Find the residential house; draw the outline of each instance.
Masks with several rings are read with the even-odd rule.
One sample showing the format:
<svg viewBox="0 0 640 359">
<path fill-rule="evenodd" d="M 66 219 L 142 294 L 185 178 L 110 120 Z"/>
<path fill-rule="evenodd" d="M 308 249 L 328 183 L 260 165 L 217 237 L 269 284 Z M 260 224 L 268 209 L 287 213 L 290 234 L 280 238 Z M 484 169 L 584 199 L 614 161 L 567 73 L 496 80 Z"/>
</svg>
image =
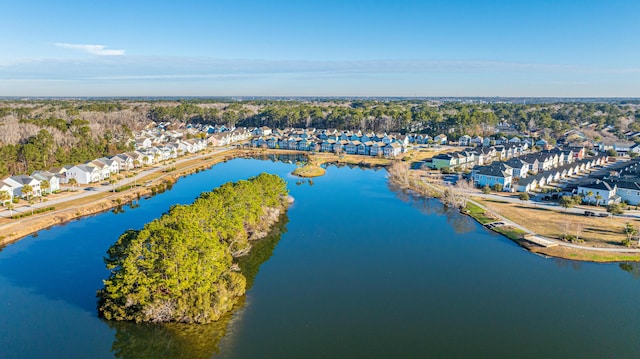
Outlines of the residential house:
<svg viewBox="0 0 640 359">
<path fill-rule="evenodd" d="M 460 146 L 469 146 L 472 138 L 468 135 L 464 135 L 460 137 L 458 141 Z"/>
<path fill-rule="evenodd" d="M 22 189 L 24 185 L 30 185 L 32 189 L 30 195 L 33 197 L 37 197 L 41 196 L 41 185 L 40 181 L 30 176 L 24 175 L 17 175 L 6 178 L 2 181 L 7 185 L 10 186 L 13 192 L 13 197 L 19 197 L 26 198 L 27 194 L 23 193 Z"/>
<path fill-rule="evenodd" d="M 636 181 L 621 181 L 616 183 L 617 188 L 616 193 L 621 199 L 623 201 L 630 205 L 634 205 L 637 206 L 640 202 L 640 184 Z"/>
<path fill-rule="evenodd" d="M 514 179 L 522 179 L 526 178 L 529 170 L 529 164 L 521 159 L 517 158 L 513 158 L 509 160 L 505 162 L 505 163 L 513 169 L 513 172 L 512 172 Z"/>
<path fill-rule="evenodd" d="M 112 157 L 111 156 L 111 160 L 115 162 L 118 166 L 118 171 L 128 171 L 134 168 L 134 162 L 133 158 L 125 153 L 121 154 L 119 154 Z"/>
<path fill-rule="evenodd" d="M 13 189 L 10 185 L 6 183 L 2 180 L 0 180 L 0 192 L 5 192 L 7 193 L 9 198 L 5 201 L 12 201 L 13 199 L 13 193 L 14 195 Z M 0 203 L 0 204 L 4 204 L 4 202 Z"/>
<path fill-rule="evenodd" d="M 537 176 L 529 176 L 531 177 L 523 178 L 519 179 L 514 186 L 515 187 L 517 192 L 530 192 L 535 190 L 538 186 L 538 178 L 535 177 Z"/>
<path fill-rule="evenodd" d="M 67 179 L 75 179 L 78 184 L 88 184 L 100 181 L 101 177 L 101 170 L 96 167 L 85 164 L 79 164 L 81 165 L 76 165 L 67 170 Z"/>
<path fill-rule="evenodd" d="M 583 184 L 579 185 L 577 190 L 578 194 L 582 195 L 585 202 L 599 204 L 607 205 L 613 202 L 619 202 L 621 197 L 616 197 L 616 192 L 617 188 L 616 184 L 612 184 L 606 181 L 598 180 L 594 182 L 589 184 Z M 602 198 L 596 199 L 598 195 Z M 589 196 L 588 193 L 593 193 Z"/>
<path fill-rule="evenodd" d="M 456 157 L 449 153 L 442 153 L 433 157 L 430 165 L 432 169 L 452 168 L 457 166 L 458 162 Z"/>
<path fill-rule="evenodd" d="M 383 152 L 385 157 L 394 157 L 402 153 L 403 148 L 401 144 L 397 142 L 393 142 L 389 144 L 388 144 L 383 148 Z"/>
<path fill-rule="evenodd" d="M 447 142 L 447 136 L 443 134 L 439 134 L 433 138 L 433 142 L 436 144 L 440 144 L 440 145 L 448 143 Z"/>
<path fill-rule="evenodd" d="M 477 167 L 472 172 L 472 178 L 476 186 L 481 187 L 487 186 L 494 187 L 497 183 L 502 187 L 503 191 L 511 191 L 513 180 L 512 168 L 504 163 L 494 164 L 495 165 Z"/>
<path fill-rule="evenodd" d="M 60 191 L 60 176 L 52 173 L 48 171 L 34 171 L 30 176 L 40 181 L 40 186 L 42 190 L 42 182 L 46 180 L 49 184 L 49 188 L 43 190 L 44 192 L 49 193 Z"/>
<path fill-rule="evenodd" d="M 484 138 L 480 136 L 476 136 L 470 140 L 470 145 L 473 146 L 482 146 L 483 144 Z"/>
</svg>

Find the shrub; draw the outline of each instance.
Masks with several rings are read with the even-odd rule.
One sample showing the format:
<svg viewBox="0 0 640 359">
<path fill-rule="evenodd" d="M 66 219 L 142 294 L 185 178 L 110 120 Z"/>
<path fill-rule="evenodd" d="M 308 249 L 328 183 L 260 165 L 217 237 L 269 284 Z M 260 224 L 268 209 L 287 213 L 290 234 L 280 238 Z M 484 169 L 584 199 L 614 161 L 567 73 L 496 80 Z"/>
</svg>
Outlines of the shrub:
<svg viewBox="0 0 640 359">
<path fill-rule="evenodd" d="M 27 217 L 33 215 L 50 211 L 55 210 L 55 207 L 53 206 L 49 207 L 47 207 L 36 209 L 32 212 L 26 212 L 18 214 L 12 216 L 13 219 L 17 219 Z"/>
<path fill-rule="evenodd" d="M 608 212 L 614 215 L 619 215 L 623 214 L 623 208 L 621 204 L 617 203 L 614 203 L 607 205 L 607 212 Z"/>
</svg>

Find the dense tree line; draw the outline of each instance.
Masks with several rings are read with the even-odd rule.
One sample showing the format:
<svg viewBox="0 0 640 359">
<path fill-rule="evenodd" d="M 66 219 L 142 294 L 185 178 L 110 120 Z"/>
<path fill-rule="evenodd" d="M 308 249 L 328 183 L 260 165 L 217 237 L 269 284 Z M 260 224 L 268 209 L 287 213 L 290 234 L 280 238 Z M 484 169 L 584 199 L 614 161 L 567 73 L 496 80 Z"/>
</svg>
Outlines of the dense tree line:
<svg viewBox="0 0 640 359">
<path fill-rule="evenodd" d="M 146 122 L 144 112 L 149 109 L 137 108 L 138 114 L 127 105 L 121 103 L 85 102 L 78 103 L 58 100 L 54 101 L 10 102 L 0 109 L 0 176 L 27 173 L 52 167 L 85 162 L 100 157 L 132 150 L 132 128 L 137 124 L 144 126 Z"/>
<path fill-rule="evenodd" d="M 131 131 L 126 129 L 121 130 L 130 135 L 115 141 L 113 132 L 108 131 L 100 138 L 92 137 L 89 121 L 83 120 L 66 121 L 61 119 L 49 118 L 42 120 L 19 120 L 23 122 L 30 122 L 46 128 L 40 129 L 36 135 L 30 137 L 21 143 L 0 146 L 0 176 L 22 173 L 30 173 L 36 170 L 48 169 L 52 167 L 85 162 L 94 159 L 127 151 L 133 149 L 131 143 L 124 139 L 130 137 Z M 72 142 L 62 143 L 56 142 L 51 132 L 52 128 L 73 139 Z"/>
<path fill-rule="evenodd" d="M 225 336 L 228 324 L 233 319 L 233 310 L 221 316 L 217 321 L 204 325 L 194 325 L 178 323 L 168 323 L 148 325 L 142 325 L 133 322 L 115 321 L 107 321 L 108 326 L 115 330 L 115 339 L 111 349 L 116 358 L 152 358 L 161 356 L 167 358 L 176 358 L 203 359 L 213 357 L 215 353 L 219 352 L 218 342 Z M 246 279 L 246 290 L 250 289 L 261 265 L 271 257 L 283 233 L 285 233 L 288 219 L 284 213 L 266 237 L 254 243 L 249 254 L 238 259 L 238 265 L 242 274 Z M 234 308 L 236 310 L 243 307 L 245 303 L 244 298 L 240 298 Z"/>
<path fill-rule="evenodd" d="M 591 137 L 616 136 L 623 139 L 626 131 L 640 131 L 640 107 L 632 101 L 619 102 L 511 103 L 473 103 L 449 101 L 437 102 L 417 99 L 395 100 L 367 99 L 334 99 L 284 100 L 264 99 L 235 101 L 230 99 L 132 100 L 52 100 L 0 101 L 0 175 L 15 174 L 37 169 L 36 165 L 55 165 L 86 161 L 97 155 L 111 154 L 124 149 L 131 138 L 131 130 L 139 130 L 149 125 L 151 121 L 179 124 L 194 123 L 252 127 L 267 126 L 274 128 L 297 127 L 329 128 L 383 132 L 419 132 L 434 136 L 443 132 L 453 139 L 463 134 L 484 136 L 492 133 L 499 121 L 507 121 L 522 133 L 531 134 L 553 141 L 570 129 L 580 128 L 587 122 Z M 53 145 L 34 143 L 43 129 L 53 136 Z M 41 152 L 39 159 L 34 153 L 34 145 Z M 599 133 L 607 127 L 607 134 Z"/>
<path fill-rule="evenodd" d="M 217 102 L 218 107 L 202 107 L 210 104 L 192 100 L 171 106 L 157 105 L 149 112 L 149 119 L 166 121 L 175 120 L 190 122 L 248 126 L 268 126 L 274 128 L 295 127 L 299 128 L 312 127 L 319 128 L 358 129 L 366 131 L 405 132 L 419 132 L 435 135 L 443 132 L 455 136 L 464 134 L 481 135 L 491 133 L 496 125 L 503 120 L 508 122 L 521 132 L 543 131 L 546 137 L 556 137 L 566 130 L 577 127 L 584 122 L 594 123 L 598 131 L 607 126 L 613 126 L 618 136 L 626 129 L 640 129 L 640 110 L 630 104 L 596 103 L 562 103 L 540 104 L 435 102 L 402 100 L 392 101 L 370 100 L 338 100 L 309 102 L 305 101 L 273 101 L 263 100 L 223 103 Z"/>
<path fill-rule="evenodd" d="M 142 230 L 127 230 L 108 251 L 105 261 L 111 274 L 102 290 L 98 292 L 100 315 L 109 320 L 123 320 L 141 322 L 167 322 L 206 323 L 217 320 L 220 316 L 231 309 L 238 298 L 245 293 L 246 279 L 243 274 L 233 269 L 239 257 L 249 252 L 252 239 L 263 237 L 286 205 L 286 182 L 276 175 L 262 174 L 248 180 L 225 184 L 211 192 L 202 193 L 193 204 L 173 206 L 170 211 L 159 218 L 145 225 Z"/>
</svg>

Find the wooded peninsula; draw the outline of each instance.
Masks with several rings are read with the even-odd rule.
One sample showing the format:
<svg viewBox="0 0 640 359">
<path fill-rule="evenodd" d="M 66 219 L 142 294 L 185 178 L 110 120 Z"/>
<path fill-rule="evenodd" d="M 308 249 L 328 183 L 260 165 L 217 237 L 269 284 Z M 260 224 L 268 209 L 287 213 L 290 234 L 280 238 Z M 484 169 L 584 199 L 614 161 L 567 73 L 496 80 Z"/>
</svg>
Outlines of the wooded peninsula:
<svg viewBox="0 0 640 359">
<path fill-rule="evenodd" d="M 127 230 L 108 251 L 105 262 L 112 275 L 104 282 L 104 288 L 98 292 L 100 315 L 108 320 L 153 322 L 211 323 L 231 309 L 246 290 L 246 279 L 238 270 L 238 260 L 251 250 L 252 242 L 265 236 L 272 225 L 276 223 L 288 205 L 286 182 L 278 176 L 264 173 L 255 177 L 233 183 L 227 183 L 210 192 L 204 192 L 190 205 L 176 205 L 161 217 L 145 225 L 142 230 Z"/>
</svg>

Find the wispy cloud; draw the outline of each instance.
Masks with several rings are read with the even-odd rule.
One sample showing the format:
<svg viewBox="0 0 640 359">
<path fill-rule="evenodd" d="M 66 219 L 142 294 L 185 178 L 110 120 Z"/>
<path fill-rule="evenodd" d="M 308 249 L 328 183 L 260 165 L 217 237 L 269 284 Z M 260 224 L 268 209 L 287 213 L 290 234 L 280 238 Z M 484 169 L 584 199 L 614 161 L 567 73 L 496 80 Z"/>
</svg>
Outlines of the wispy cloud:
<svg viewBox="0 0 640 359">
<path fill-rule="evenodd" d="M 121 56 L 125 54 L 125 50 L 119 49 L 107 49 L 106 45 L 86 44 L 82 44 L 60 43 L 55 43 L 55 46 L 63 48 L 70 49 L 79 50 L 90 54 L 102 56 Z"/>
<path fill-rule="evenodd" d="M 139 80 L 192 80 L 228 77 L 277 76 L 283 75 L 318 76 L 346 76 L 422 74 L 442 76 L 453 75 L 496 74 L 565 76 L 573 74 L 576 78 L 571 80 L 583 81 L 582 76 L 597 75 L 602 77 L 627 75 L 634 76 L 640 74 L 640 68 L 604 68 L 580 65 L 523 63 L 492 61 L 454 60 L 378 60 L 344 61 L 281 60 L 239 59 L 223 59 L 204 57 L 177 57 L 127 56 L 116 59 L 113 55 L 124 54 L 124 50 L 110 50 L 98 45 L 58 44 L 61 46 L 103 55 L 96 58 L 70 59 L 34 59 L 0 63 L 0 78 L 9 79 L 42 79 L 114 81 Z"/>
<path fill-rule="evenodd" d="M 0 95 L 89 94 L 93 95 L 118 94 L 139 95 L 236 95 L 259 94 L 282 95 L 437 95 L 572 96 L 611 96 L 628 97 L 640 93 L 640 67 L 621 67 L 617 68 L 572 64 L 524 63 L 501 61 L 461 60 L 400 59 L 351 61 L 305 60 L 224 59 L 208 57 L 170 56 L 87 56 L 78 58 L 38 59 L 14 60 L 0 64 Z M 102 48 L 99 51 L 119 51 Z"/>
</svg>

